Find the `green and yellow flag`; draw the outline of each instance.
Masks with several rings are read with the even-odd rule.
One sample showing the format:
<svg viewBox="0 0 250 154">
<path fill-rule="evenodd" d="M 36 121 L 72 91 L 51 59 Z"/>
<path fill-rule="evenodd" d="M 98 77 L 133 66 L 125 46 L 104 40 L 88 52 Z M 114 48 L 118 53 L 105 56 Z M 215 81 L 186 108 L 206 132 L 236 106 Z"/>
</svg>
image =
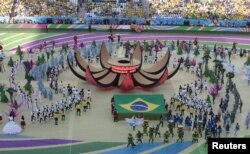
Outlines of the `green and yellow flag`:
<svg viewBox="0 0 250 154">
<path fill-rule="evenodd" d="M 118 95 L 114 95 L 114 106 L 118 113 L 138 113 L 157 114 L 166 114 L 166 111 L 164 101 L 164 96 L 159 94 L 157 95 L 122 95 L 116 94 Z"/>
</svg>

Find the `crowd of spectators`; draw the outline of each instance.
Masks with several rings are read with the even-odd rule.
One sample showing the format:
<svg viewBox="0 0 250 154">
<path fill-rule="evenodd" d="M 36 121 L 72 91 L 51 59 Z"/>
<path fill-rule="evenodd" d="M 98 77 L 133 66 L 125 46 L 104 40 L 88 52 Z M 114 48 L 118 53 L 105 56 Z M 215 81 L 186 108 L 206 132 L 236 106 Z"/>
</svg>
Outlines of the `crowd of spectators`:
<svg viewBox="0 0 250 154">
<path fill-rule="evenodd" d="M 9 16 L 10 15 L 13 2 L 13 0 L 0 0 L 0 5 L 1 3 L 0 8 L 0 16 Z"/>
<path fill-rule="evenodd" d="M 130 0 L 125 3 L 121 3 L 111 2 L 102 3 L 88 2 L 86 6 L 86 15 L 90 17 L 139 17 L 137 18 L 145 17 L 145 15 L 142 6 L 142 0 Z"/>
<path fill-rule="evenodd" d="M 247 0 L 171 0 L 167 1 L 161 0 L 150 0 L 150 6 L 151 14 L 154 15 L 160 16 L 169 17 L 173 14 L 177 14 L 179 18 L 180 17 L 183 17 L 191 19 L 228 19 L 233 20 L 231 19 L 245 20 L 249 17 L 250 13 L 250 2 Z"/>
<path fill-rule="evenodd" d="M 250 0 L 149 0 L 149 10 L 145 10 L 145 1 L 141 0 L 131 0 L 123 1 L 123 3 L 119 3 L 115 0 L 109 0 L 102 2 L 85 1 L 84 0 L 85 17 L 81 16 L 84 24 L 84 18 L 90 17 L 95 18 L 116 18 L 115 23 L 123 24 L 127 23 L 134 22 L 134 18 L 151 20 L 151 25 L 184 25 L 188 18 L 188 25 L 197 26 L 214 26 L 237 27 L 242 27 L 247 25 L 247 19 L 250 23 Z M 27 17 L 56 17 L 56 20 L 53 19 L 53 23 L 64 24 L 75 23 L 75 20 L 69 19 L 72 17 L 77 17 L 80 8 L 82 8 L 82 0 L 78 6 L 70 0 L 0 0 L 1 5 L 0 8 L 0 22 L 4 23 L 8 22 L 13 23 L 45 23 L 48 21 L 35 20 Z M 91 20 L 91 23 L 108 23 L 103 20 Z M 11 16 L 10 20 L 5 16 Z M 122 22 L 118 19 L 124 18 Z M 127 19 L 131 17 L 131 21 Z M 64 16 L 64 19 L 60 18 Z"/>
<path fill-rule="evenodd" d="M 66 3 L 61 1 L 55 1 L 37 0 L 19 0 L 16 6 L 15 13 L 19 16 L 75 16 L 77 12 L 77 6 L 69 2 Z"/>
</svg>

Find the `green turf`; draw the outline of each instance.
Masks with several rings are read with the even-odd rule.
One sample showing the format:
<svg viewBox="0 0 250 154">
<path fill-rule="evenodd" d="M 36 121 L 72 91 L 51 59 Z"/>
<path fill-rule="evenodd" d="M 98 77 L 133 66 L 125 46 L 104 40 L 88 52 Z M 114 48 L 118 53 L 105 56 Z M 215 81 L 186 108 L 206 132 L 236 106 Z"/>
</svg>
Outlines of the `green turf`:
<svg viewBox="0 0 250 154">
<path fill-rule="evenodd" d="M 44 33 L 41 35 L 36 36 L 36 35 L 33 37 L 27 38 L 16 42 L 7 46 L 4 47 L 8 50 L 16 47 L 18 46 L 18 45 L 27 43 L 33 41 L 40 39 L 41 39 L 54 36 L 59 34 L 46 33 Z"/>
<path fill-rule="evenodd" d="M 190 29 L 188 30 L 193 31 L 197 31 L 201 28 L 203 28 L 198 26 L 194 26 Z"/>
<path fill-rule="evenodd" d="M 41 39 L 54 36 L 59 35 L 61 34 L 55 33 L 25 33 L 21 35 L 15 36 L 17 37 L 11 37 L 16 35 L 19 33 L 5 33 L 7 34 L 0 35 L 0 41 L 3 43 L 5 50 L 9 50 L 18 46 L 19 45 L 23 44 L 40 39 Z M 11 42 L 12 40 L 13 42 L 13 43 Z M 24 38 L 27 37 L 29 38 Z M 2 40 L 4 41 L 1 41 Z"/>
<path fill-rule="evenodd" d="M 56 24 L 51 24 L 47 27 L 50 29 L 51 28 L 57 28 L 58 25 Z"/>
<path fill-rule="evenodd" d="M 200 31 L 210 31 L 215 27 L 202 27 L 204 28 Z"/>
<path fill-rule="evenodd" d="M 185 30 L 189 28 L 191 26 L 179 26 L 176 28 L 172 30 Z"/>
<path fill-rule="evenodd" d="M 191 154 L 207 154 L 208 152 L 208 148 L 206 144 L 205 143 L 201 145 L 190 153 Z"/>
<path fill-rule="evenodd" d="M 125 144 L 126 143 L 112 142 L 93 142 L 89 143 L 79 144 L 77 145 L 67 146 L 48 148 L 41 148 L 22 150 L 18 150 L 4 151 L 0 151 L 1 154 L 77 154 L 82 153 L 91 152 L 99 150 L 102 150 L 118 146 Z"/>
<path fill-rule="evenodd" d="M 62 24 L 64 25 L 60 25 L 60 28 L 66 28 L 66 29 L 70 26 L 72 25 Z"/>
</svg>

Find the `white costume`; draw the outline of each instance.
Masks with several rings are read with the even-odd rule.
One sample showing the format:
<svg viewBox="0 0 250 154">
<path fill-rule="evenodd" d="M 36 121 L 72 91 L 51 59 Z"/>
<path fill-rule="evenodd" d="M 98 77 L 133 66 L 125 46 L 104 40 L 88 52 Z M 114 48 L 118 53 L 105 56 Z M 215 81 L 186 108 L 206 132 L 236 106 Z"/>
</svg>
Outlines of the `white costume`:
<svg viewBox="0 0 250 154">
<path fill-rule="evenodd" d="M 131 126 L 139 126 L 143 124 L 144 122 L 144 118 L 138 118 L 134 116 L 131 118 L 125 118 L 126 122 Z"/>
<path fill-rule="evenodd" d="M 21 133 L 22 130 L 20 126 L 14 122 L 12 117 L 9 117 L 9 122 L 5 124 L 5 126 L 3 128 L 3 133 L 6 134 L 17 134 Z"/>
</svg>

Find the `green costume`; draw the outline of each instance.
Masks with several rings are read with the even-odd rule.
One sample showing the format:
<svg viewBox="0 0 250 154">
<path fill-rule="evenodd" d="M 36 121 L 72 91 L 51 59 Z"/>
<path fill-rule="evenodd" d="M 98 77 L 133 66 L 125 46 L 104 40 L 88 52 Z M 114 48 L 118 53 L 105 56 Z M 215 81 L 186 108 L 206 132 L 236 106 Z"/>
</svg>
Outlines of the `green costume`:
<svg viewBox="0 0 250 154">
<path fill-rule="evenodd" d="M 198 140 L 199 134 L 195 131 L 192 136 L 193 140 L 192 138 L 192 142 L 197 142 L 198 144 Z"/>
<path fill-rule="evenodd" d="M 148 125 L 144 124 L 143 127 L 143 136 L 145 133 L 148 137 L 148 132 L 147 131 Z"/>
<path fill-rule="evenodd" d="M 160 125 L 158 124 L 155 129 L 155 138 L 158 134 L 159 136 L 160 138 L 161 136 L 161 135 L 159 131 L 159 129 Z"/>
<path fill-rule="evenodd" d="M 203 125 L 199 124 L 198 129 L 198 133 L 201 138 L 202 136 L 202 126 Z"/>
<path fill-rule="evenodd" d="M 178 137 L 177 142 L 181 141 L 182 142 L 183 142 L 184 132 L 182 129 L 178 129 Z"/>
<path fill-rule="evenodd" d="M 172 135 L 172 138 L 174 136 L 173 129 L 174 126 L 170 124 L 168 126 L 170 134 Z"/>
<path fill-rule="evenodd" d="M 32 80 L 30 76 L 28 76 L 27 82 L 24 87 L 25 90 L 28 91 L 29 95 L 30 94 L 32 93 L 32 89 L 31 80 Z"/>
<path fill-rule="evenodd" d="M 153 128 L 150 128 L 149 133 L 149 144 L 151 140 L 152 144 L 154 141 L 154 136 L 153 138 L 154 130 Z"/>
<path fill-rule="evenodd" d="M 3 89 L 2 88 L 0 92 L 1 94 L 1 100 L 0 101 L 4 103 L 10 102 L 9 101 L 9 100 L 5 93 L 5 90 Z"/>
<path fill-rule="evenodd" d="M 183 53 L 182 48 L 179 46 L 178 48 L 177 55 L 182 55 Z"/>
<path fill-rule="evenodd" d="M 136 135 L 137 139 L 137 143 L 140 143 L 138 142 L 142 143 L 142 139 L 143 135 L 139 130 L 138 133 Z"/>
<path fill-rule="evenodd" d="M 194 51 L 194 55 L 197 56 L 200 54 L 198 47 L 196 47 Z"/>
<path fill-rule="evenodd" d="M 8 66 L 11 67 L 13 67 L 14 63 L 13 59 L 12 58 L 11 56 L 8 62 Z"/>
<path fill-rule="evenodd" d="M 206 144 L 208 144 L 208 139 L 211 138 L 211 132 L 208 132 L 208 133 L 206 137 Z"/>
<path fill-rule="evenodd" d="M 132 135 L 133 134 L 129 134 L 128 139 L 128 143 L 127 148 L 130 144 L 132 147 L 136 146 L 133 141 L 134 139 Z"/>
<path fill-rule="evenodd" d="M 45 61 L 45 57 L 44 53 L 43 53 L 40 60 L 41 60 L 41 64 L 44 64 L 46 60 Z"/>
<path fill-rule="evenodd" d="M 16 53 L 19 57 L 20 61 L 22 61 L 23 57 L 23 52 L 21 50 L 20 46 L 18 46 Z"/>
<path fill-rule="evenodd" d="M 164 143 L 168 143 L 169 142 L 169 138 L 170 134 L 167 130 L 164 134 Z"/>
<path fill-rule="evenodd" d="M 46 52 L 47 61 L 48 61 L 50 57 L 50 53 L 48 52 Z"/>
<path fill-rule="evenodd" d="M 249 66 L 250 64 L 250 53 L 249 55 L 246 62 L 243 64 Z"/>
</svg>

